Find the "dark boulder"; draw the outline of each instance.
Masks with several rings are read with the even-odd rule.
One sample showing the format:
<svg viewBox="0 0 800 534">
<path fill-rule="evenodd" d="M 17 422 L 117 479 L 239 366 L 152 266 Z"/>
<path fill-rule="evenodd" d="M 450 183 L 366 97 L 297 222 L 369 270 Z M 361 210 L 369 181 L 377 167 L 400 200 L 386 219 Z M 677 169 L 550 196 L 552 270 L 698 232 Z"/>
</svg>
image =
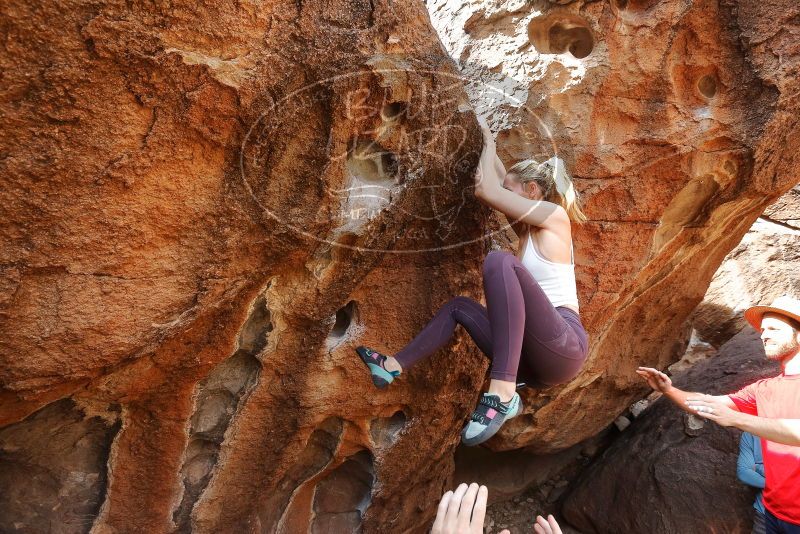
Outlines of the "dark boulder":
<svg viewBox="0 0 800 534">
<path fill-rule="evenodd" d="M 565 501 L 562 513 L 571 524 L 586 533 L 660 533 L 751 532 L 754 491 L 736 480 L 736 467 L 740 430 L 725 428 L 682 411 L 664 398 L 657 401 L 633 423 L 603 455 L 581 475 Z M 766 361 L 758 334 L 748 327 L 722 346 L 717 355 L 674 377 L 673 382 L 682 389 L 714 394 L 731 392 L 762 377 L 777 375 L 778 367 Z"/>
</svg>

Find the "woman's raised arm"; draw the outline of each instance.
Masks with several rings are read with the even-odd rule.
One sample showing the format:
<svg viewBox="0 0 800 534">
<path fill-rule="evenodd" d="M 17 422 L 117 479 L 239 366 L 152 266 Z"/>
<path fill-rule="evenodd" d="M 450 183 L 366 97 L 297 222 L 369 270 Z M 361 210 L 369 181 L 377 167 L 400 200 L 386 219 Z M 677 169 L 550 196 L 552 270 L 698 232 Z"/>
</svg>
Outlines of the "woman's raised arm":
<svg viewBox="0 0 800 534">
<path fill-rule="evenodd" d="M 501 184 L 505 176 L 498 175 L 498 164 L 502 169 L 502 164 L 496 154 L 496 146 L 491 132 L 483 119 L 479 118 L 483 134 L 484 144 L 478 167 L 475 176 L 475 195 L 483 203 L 503 213 L 512 221 L 522 221 L 530 225 L 554 229 L 564 225 L 569 226 L 570 222 L 567 212 L 557 204 L 541 200 L 533 200 L 525 198 L 504 188 Z"/>
</svg>

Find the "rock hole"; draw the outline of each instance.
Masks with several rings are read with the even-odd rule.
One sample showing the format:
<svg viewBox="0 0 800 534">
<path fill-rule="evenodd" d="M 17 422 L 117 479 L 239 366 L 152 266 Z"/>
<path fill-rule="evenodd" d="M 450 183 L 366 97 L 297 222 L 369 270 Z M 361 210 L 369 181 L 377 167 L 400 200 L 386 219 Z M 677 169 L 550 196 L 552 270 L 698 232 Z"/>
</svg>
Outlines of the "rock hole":
<svg viewBox="0 0 800 534">
<path fill-rule="evenodd" d="M 256 356 L 267 346 L 269 332 L 274 328 L 264 294 L 255 299 L 238 338 L 239 349 L 230 357 L 221 363 L 197 386 L 195 409 L 190 420 L 189 441 L 181 470 L 183 493 L 181 501 L 173 513 L 173 521 L 180 532 L 191 532 L 190 517 L 193 507 L 208 484 L 217 461 L 220 447 L 230 423 L 249 392 L 256 382 L 262 366 Z"/>
<path fill-rule="evenodd" d="M 275 490 L 262 508 L 259 516 L 262 527 L 262 532 L 269 532 L 282 531 L 277 528 L 279 521 L 284 525 L 293 525 L 295 521 L 288 506 L 292 496 L 301 491 L 303 486 L 311 479 L 323 471 L 332 461 L 341 441 L 343 423 L 341 419 L 333 417 L 327 419 L 314 430 L 296 460 L 277 484 Z M 305 514 L 298 513 L 300 524 Z"/>
<path fill-rule="evenodd" d="M 339 418 L 335 417 L 331 417 L 322 422 L 317 429 L 315 429 L 306 444 L 306 453 L 310 450 L 315 451 L 314 455 L 309 456 L 309 458 L 319 458 L 318 452 L 322 451 L 326 464 L 332 459 L 340 440 L 343 429 L 343 421 Z"/>
<path fill-rule="evenodd" d="M 392 176 L 395 182 L 396 183 L 400 183 L 400 176 L 398 172 L 399 168 L 397 157 L 393 153 L 389 152 L 384 152 L 381 156 L 381 165 L 384 170 L 388 176 Z"/>
<path fill-rule="evenodd" d="M 193 439 L 186 451 L 189 459 L 186 465 L 187 480 L 193 486 L 198 486 L 209 473 L 214 461 L 215 443 L 201 439 Z"/>
<path fill-rule="evenodd" d="M 341 308 L 336 312 L 334 325 L 332 329 L 329 337 L 338 340 L 344 337 L 353 322 L 357 317 L 357 305 L 355 301 L 351 301 L 342 308 Z"/>
<path fill-rule="evenodd" d="M 591 52 L 594 45 L 593 38 L 590 31 L 586 28 L 580 27 L 571 27 L 559 24 L 555 24 L 549 30 L 549 38 L 551 51 L 557 53 L 562 53 L 567 50 L 575 57 L 579 59 L 587 57 Z"/>
<path fill-rule="evenodd" d="M 698 91 L 706 98 L 709 99 L 713 98 L 717 92 L 717 81 L 715 76 L 709 74 L 704 76 L 700 78 L 697 84 Z"/>
<path fill-rule="evenodd" d="M 312 534 L 342 533 L 343 534 L 360 532 L 364 515 L 371 501 L 371 495 L 375 477 L 372 454 L 365 450 L 353 455 L 335 469 L 317 485 L 313 503 L 314 517 L 309 529 Z"/>
<path fill-rule="evenodd" d="M 407 109 L 407 104 L 404 102 L 390 102 L 382 107 L 381 112 L 381 118 L 385 121 L 389 122 L 398 120 L 404 115 Z"/>
<path fill-rule="evenodd" d="M 376 142 L 363 140 L 356 142 L 349 152 L 346 165 L 352 177 L 361 183 L 387 186 L 394 183 L 397 170 L 396 156 Z"/>
<path fill-rule="evenodd" d="M 687 63 L 683 61 L 678 61 L 671 66 L 669 70 L 675 94 L 681 104 L 688 108 L 692 108 L 696 118 L 700 120 L 710 117 L 709 102 L 716 97 L 720 90 L 720 83 L 716 68 L 712 65 Z"/>
<path fill-rule="evenodd" d="M 594 37 L 587 21 L 578 16 L 565 13 L 554 13 L 531 20 L 528 29 L 529 40 L 540 53 L 551 54 L 560 54 L 568 52 L 577 59 L 582 59 L 590 55 L 594 47 Z"/>
<path fill-rule="evenodd" d="M 88 532 L 98 514 L 105 497 L 107 486 L 107 465 L 112 443 L 120 427 L 118 409 L 107 408 L 102 415 L 96 415 L 96 407 L 87 412 L 71 399 L 64 399 L 45 406 L 22 421 L 0 429 L 0 532 Z"/>
<path fill-rule="evenodd" d="M 662 217 L 662 224 L 672 224 L 683 226 L 695 223 L 704 210 L 707 203 L 710 199 L 719 189 L 719 185 L 712 174 L 707 174 L 697 179 L 691 180 L 666 208 Z"/>
<path fill-rule="evenodd" d="M 700 177 L 690 180 L 684 187 L 672 200 L 666 208 L 662 216 L 659 227 L 654 237 L 653 246 L 654 251 L 660 250 L 665 244 L 679 233 L 684 227 L 699 225 L 707 215 L 707 206 L 712 197 L 719 191 L 720 187 L 712 174 L 706 174 Z"/>
<path fill-rule="evenodd" d="M 723 170 L 729 174 L 727 175 L 734 176 L 737 174 L 738 168 L 737 164 L 733 161 L 727 158 L 723 164 Z"/>
<path fill-rule="evenodd" d="M 209 391 L 204 395 L 195 412 L 192 417 L 191 430 L 192 434 L 216 441 L 221 443 L 224 432 L 227 427 L 227 423 L 232 415 L 232 410 L 235 406 L 235 396 L 228 391 L 223 389 Z"/>
<path fill-rule="evenodd" d="M 405 426 L 407 421 L 407 416 L 402 410 L 398 410 L 391 417 L 374 419 L 371 423 L 370 428 L 370 432 L 373 442 L 378 447 L 386 447 L 391 445 L 396 441 L 398 436 Z"/>
<path fill-rule="evenodd" d="M 391 202 L 393 193 L 402 180 L 398 156 L 374 141 L 362 141 L 355 143 L 349 151 L 346 163 L 347 179 L 345 187 L 337 191 L 341 196 L 342 203 L 340 215 L 341 221 L 338 230 L 357 233 L 384 208 Z"/>
<path fill-rule="evenodd" d="M 258 354 L 266 346 L 268 333 L 272 331 L 273 327 L 271 320 L 271 313 L 267 306 L 265 295 L 260 295 L 254 302 L 249 316 L 240 333 L 239 340 L 239 348 L 254 355 Z"/>
<path fill-rule="evenodd" d="M 657 0 L 612 0 L 612 4 L 618 11 L 622 11 L 626 10 L 631 11 L 645 11 L 649 9 L 659 1 Z"/>
<path fill-rule="evenodd" d="M 216 463 L 219 447 L 218 443 L 196 438 L 191 440 L 186 452 L 184 462 L 181 468 L 181 475 L 183 483 L 183 495 L 180 503 L 173 513 L 173 520 L 178 526 L 177 532 L 190 532 L 191 530 L 188 523 L 192 508 L 197 501 L 210 480 L 213 468 Z"/>
</svg>

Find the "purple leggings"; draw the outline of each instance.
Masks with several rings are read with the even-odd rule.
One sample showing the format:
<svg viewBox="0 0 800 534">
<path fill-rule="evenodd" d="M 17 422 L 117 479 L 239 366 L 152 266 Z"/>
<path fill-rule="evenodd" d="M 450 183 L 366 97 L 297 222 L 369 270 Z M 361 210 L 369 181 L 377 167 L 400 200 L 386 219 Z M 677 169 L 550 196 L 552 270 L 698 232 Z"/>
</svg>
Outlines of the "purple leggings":
<svg viewBox="0 0 800 534">
<path fill-rule="evenodd" d="M 462 325 L 483 353 L 492 360 L 490 378 L 512 382 L 518 379 L 536 387 L 555 385 L 569 381 L 577 375 L 588 353 L 587 336 L 577 313 L 566 307 L 554 308 L 537 282 L 516 256 L 507 252 L 493 251 L 488 254 L 483 266 L 483 282 L 487 308 L 467 297 L 456 297 L 447 302 L 417 336 L 394 356 L 405 370 L 445 345 L 451 338 L 457 324 Z"/>
</svg>

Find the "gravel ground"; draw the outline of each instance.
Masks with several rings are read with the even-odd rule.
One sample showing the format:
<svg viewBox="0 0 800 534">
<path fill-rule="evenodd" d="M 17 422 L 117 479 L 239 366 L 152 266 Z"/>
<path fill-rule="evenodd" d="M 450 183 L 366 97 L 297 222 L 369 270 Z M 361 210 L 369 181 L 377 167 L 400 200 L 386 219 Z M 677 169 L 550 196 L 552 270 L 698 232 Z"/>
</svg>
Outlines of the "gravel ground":
<svg viewBox="0 0 800 534">
<path fill-rule="evenodd" d="M 533 488 L 510 500 L 491 504 L 487 510 L 487 518 L 485 522 L 485 534 L 496 534 L 505 529 L 509 529 L 512 534 L 530 534 L 534 532 L 533 527 L 537 515 L 553 514 L 562 528 L 563 534 L 582 534 L 581 532 L 568 526 L 558 513 L 560 500 L 567 488 L 567 481 L 562 479 L 539 488 Z"/>
</svg>

